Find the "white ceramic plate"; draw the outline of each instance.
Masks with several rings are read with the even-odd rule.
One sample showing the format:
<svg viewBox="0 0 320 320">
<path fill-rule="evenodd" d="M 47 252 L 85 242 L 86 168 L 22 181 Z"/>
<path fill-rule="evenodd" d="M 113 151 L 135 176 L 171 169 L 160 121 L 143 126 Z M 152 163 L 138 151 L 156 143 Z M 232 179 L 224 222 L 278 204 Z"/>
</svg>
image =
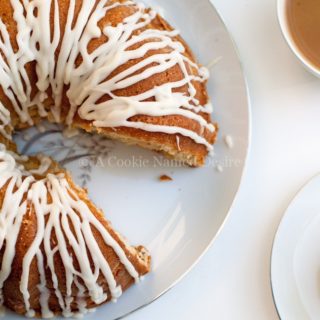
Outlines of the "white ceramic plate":
<svg viewBox="0 0 320 320">
<path fill-rule="evenodd" d="M 67 140 L 61 136 L 55 126 L 46 126 L 49 133 L 43 134 L 32 128 L 27 135 L 21 133 L 18 139 L 20 148 L 29 152 L 41 151 L 62 160 L 72 172 L 75 179 L 80 185 L 86 185 L 94 202 L 105 211 L 107 218 L 111 220 L 114 226 L 134 244 L 143 244 L 150 250 L 152 257 L 152 272 L 139 284 L 129 289 L 116 304 L 109 304 L 98 308 L 96 313 L 87 315 L 85 319 L 116 319 L 152 301 L 171 287 L 188 272 L 212 242 L 226 219 L 239 187 L 244 168 L 248 148 L 249 132 L 249 110 L 246 84 L 238 57 L 229 34 L 219 16 L 208 0 L 148 0 L 147 4 L 156 7 L 161 6 L 161 12 L 170 23 L 181 30 L 183 36 L 189 43 L 202 64 L 209 64 L 213 61 L 220 60 L 213 68 L 208 88 L 215 107 L 214 117 L 220 125 L 220 141 L 216 147 L 216 157 L 209 159 L 206 167 L 199 169 L 176 167 L 157 154 L 134 147 L 129 147 L 99 138 L 81 135 Z M 234 148 L 228 149 L 222 139 L 227 133 L 234 138 Z M 173 178 L 173 182 L 160 182 L 158 176 L 166 174 Z M 217 172 L 216 164 L 225 170 L 221 173 Z"/>
<path fill-rule="evenodd" d="M 316 319 L 320 319 L 320 252 L 319 248 L 320 238 L 320 176 L 318 175 L 309 182 L 297 195 L 288 208 L 276 234 L 272 255 L 271 271 L 272 285 L 275 302 L 281 319 L 299 320 Z"/>
</svg>

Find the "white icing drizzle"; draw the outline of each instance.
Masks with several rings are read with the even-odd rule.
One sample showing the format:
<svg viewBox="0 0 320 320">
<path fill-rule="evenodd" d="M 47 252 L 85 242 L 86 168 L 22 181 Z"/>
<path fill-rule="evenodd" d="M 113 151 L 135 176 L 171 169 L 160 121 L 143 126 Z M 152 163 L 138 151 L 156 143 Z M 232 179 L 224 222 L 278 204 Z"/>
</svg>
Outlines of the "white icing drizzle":
<svg viewBox="0 0 320 320">
<path fill-rule="evenodd" d="M 50 157 L 40 154 L 36 156 L 40 162 L 39 167 L 36 169 L 29 170 L 30 172 L 30 173 L 38 175 L 43 175 L 47 172 L 50 167 L 52 163 L 52 159 Z"/>
<path fill-rule="evenodd" d="M 0 134 L 1 134 L 6 138 L 10 140 L 11 138 L 11 136 L 10 131 L 12 130 L 11 123 L 11 118 L 9 110 L 5 108 L 1 102 L 0 103 Z"/>
<path fill-rule="evenodd" d="M 71 302 L 76 301 L 80 314 L 87 312 L 85 298 L 89 296 L 94 303 L 99 304 L 107 300 L 107 295 L 97 281 L 99 274 L 103 275 L 111 293 L 111 299 L 116 300 L 123 292 L 116 282 L 115 277 L 94 236 L 92 229 L 93 226 L 100 234 L 106 245 L 112 248 L 130 275 L 138 282 L 139 275 L 119 244 L 109 233 L 106 229 L 90 210 L 86 203 L 79 198 L 68 182 L 64 174 L 55 175 L 51 174 L 40 180 L 36 180 L 29 172 L 23 171 L 11 153 L 6 150 L 4 145 L 0 144 L 0 189 L 7 183 L 0 215 L 0 249 L 4 250 L 0 273 L 0 304 L 3 305 L 3 285 L 11 273 L 17 240 L 23 219 L 28 211 L 28 206 L 33 206 L 36 217 L 37 231 L 32 243 L 27 250 L 23 259 L 22 272 L 20 283 L 20 290 L 23 296 L 27 316 L 32 317 L 36 314 L 31 308 L 29 303 L 30 295 L 28 287 L 31 262 L 36 259 L 40 277 L 40 281 L 38 285 L 42 317 L 49 318 L 53 316 L 48 304 L 50 295 L 47 286 L 45 267 L 49 268 L 52 276 L 52 281 L 63 315 L 67 317 L 75 316 L 71 309 Z M 54 263 L 54 257 L 57 253 L 61 256 L 65 271 L 66 281 L 66 295 L 60 291 Z M 75 298 L 72 294 L 72 286 L 78 287 L 78 293 Z M 56 244 L 52 246 L 52 232 L 56 234 Z M 75 258 L 78 262 L 79 270 L 75 268 L 74 264 Z M 69 252 L 67 248 L 68 244 L 72 248 L 74 255 Z M 45 172 L 47 165 L 43 165 L 41 172 Z M 44 265 L 44 255 L 46 258 L 47 266 Z M 90 257 L 93 263 L 93 269 L 91 268 Z M 43 244 L 43 250 L 40 249 Z"/>
<path fill-rule="evenodd" d="M 165 18 L 166 14 L 165 10 L 162 6 L 156 5 L 157 6 L 153 6 L 153 8 L 157 13 L 161 15 L 161 17 Z"/>
<path fill-rule="evenodd" d="M 65 29 L 60 31 L 59 0 L 41 0 L 10 0 L 14 11 L 14 16 L 17 26 L 17 37 L 18 51 L 14 52 L 7 28 L 0 19 L 0 84 L 22 122 L 33 123 L 30 111 L 31 106 L 36 106 L 41 117 L 46 117 L 47 113 L 44 107 L 44 102 L 48 97 L 46 91 L 51 88 L 54 105 L 50 109 L 56 122 L 61 122 L 61 109 L 63 90 L 68 85 L 67 95 L 71 105 L 65 122 L 71 126 L 75 114 L 78 113 L 82 119 L 92 121 L 93 125 L 99 127 L 117 127 L 124 126 L 154 132 L 183 135 L 192 139 L 197 143 L 205 145 L 209 151 L 213 149 L 203 136 L 205 128 L 212 133 L 216 128 L 201 116 L 199 112 L 212 113 L 211 104 L 201 106 L 196 96 L 195 82 L 205 82 L 209 75 L 208 70 L 200 67 L 185 56 L 185 48 L 176 38 L 178 31 L 165 31 L 147 28 L 142 29 L 149 25 L 156 16 L 155 10 L 147 11 L 144 5 L 129 1 L 121 3 L 104 0 L 89 0 L 83 1 L 77 17 L 75 19 L 75 7 L 78 0 L 70 0 Z M 183 76 L 181 80 L 167 83 L 130 97 L 117 96 L 115 91 L 127 88 L 160 73 L 168 72 L 178 64 Z M 129 121 L 135 115 L 159 116 L 180 115 L 197 122 L 201 128 L 200 134 L 177 126 L 163 126 Z M 133 7 L 133 13 L 116 26 L 108 25 L 101 31 L 97 23 L 110 11 L 121 6 Z M 37 84 L 37 93 L 32 98 L 32 85 L 25 69 L 26 64 L 36 61 Z M 88 52 L 88 44 L 94 39 L 103 35 L 109 39 L 92 52 Z M 1 133 L 10 122 L 8 114 L 0 104 Z M 111 77 L 112 71 L 134 59 L 141 59 L 141 61 Z M 50 19 L 51 7 L 54 11 L 54 20 L 53 33 L 50 29 Z M 145 57 L 148 52 L 165 48 L 165 53 L 155 54 Z M 188 94 L 180 93 L 176 90 L 187 84 Z M 112 99 L 103 102 L 99 102 L 106 94 Z M 55 55 L 61 40 L 61 47 L 58 56 Z M 82 61 L 78 66 L 76 62 L 78 57 L 82 57 Z M 145 101 L 153 97 L 155 101 Z"/>
<path fill-rule="evenodd" d="M 179 151 L 181 151 L 180 142 L 180 138 L 177 134 L 176 139 L 177 146 Z"/>
</svg>

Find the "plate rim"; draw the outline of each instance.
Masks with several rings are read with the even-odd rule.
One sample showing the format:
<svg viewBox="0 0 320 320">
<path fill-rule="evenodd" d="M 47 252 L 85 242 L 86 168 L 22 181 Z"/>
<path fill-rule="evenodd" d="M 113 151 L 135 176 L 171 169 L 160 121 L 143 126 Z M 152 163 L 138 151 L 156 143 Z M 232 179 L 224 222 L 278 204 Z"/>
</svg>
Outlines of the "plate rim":
<svg viewBox="0 0 320 320">
<path fill-rule="evenodd" d="M 275 292 L 275 287 L 273 279 L 273 275 L 274 271 L 273 270 L 273 266 L 275 258 L 274 256 L 275 254 L 275 246 L 279 236 L 281 227 L 283 226 L 286 217 L 290 208 L 294 203 L 305 188 L 310 185 L 315 181 L 319 179 L 320 179 L 320 172 L 317 172 L 317 173 L 313 175 L 304 182 L 301 187 L 299 187 L 292 197 L 289 203 L 286 207 L 280 221 L 275 233 L 272 243 L 272 247 L 270 255 L 269 275 L 272 298 L 276 311 L 279 317 L 279 319 L 283 319 L 282 318 L 280 311 L 279 303 L 277 303 L 277 300 Z"/>
<path fill-rule="evenodd" d="M 229 30 L 222 15 L 218 9 L 217 9 L 212 0 L 203 0 L 211 5 L 211 8 L 215 13 L 222 24 L 227 33 L 238 61 L 241 73 L 244 83 L 245 92 L 247 109 L 247 128 L 246 145 L 245 154 L 243 162 L 243 166 L 237 190 L 224 219 L 221 225 L 216 233 L 209 242 L 207 246 L 193 263 L 189 267 L 186 271 L 181 274 L 171 285 L 153 298 L 148 302 L 129 312 L 114 319 L 114 320 L 118 320 L 123 319 L 141 310 L 150 305 L 157 300 L 163 296 L 167 293 L 183 280 L 186 275 L 190 273 L 203 257 L 209 250 L 220 235 L 231 215 L 232 210 L 233 210 L 238 199 L 241 188 L 244 182 L 244 179 L 247 173 L 249 156 L 251 152 L 252 136 L 252 107 L 250 91 L 248 81 L 243 64 L 238 46 L 233 36 Z"/>
</svg>

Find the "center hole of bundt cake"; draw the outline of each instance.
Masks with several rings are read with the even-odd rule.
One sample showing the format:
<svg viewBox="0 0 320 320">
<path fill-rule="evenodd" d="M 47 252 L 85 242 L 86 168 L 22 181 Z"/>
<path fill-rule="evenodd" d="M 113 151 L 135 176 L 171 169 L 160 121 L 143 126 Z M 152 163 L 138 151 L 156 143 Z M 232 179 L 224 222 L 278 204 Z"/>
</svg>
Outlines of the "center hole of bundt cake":
<svg viewBox="0 0 320 320">
<path fill-rule="evenodd" d="M 18 150 L 21 155 L 47 157 L 54 159 L 62 168 L 72 163 L 77 165 L 75 166 L 80 169 L 80 175 L 77 180 L 84 187 L 90 179 L 90 173 L 94 164 L 109 156 L 110 152 L 114 149 L 115 143 L 103 136 L 96 134 L 89 134 L 82 130 L 74 129 L 69 129 L 62 125 L 54 124 L 44 121 L 39 125 L 26 129 L 15 132 L 14 139 L 17 145 Z"/>
</svg>

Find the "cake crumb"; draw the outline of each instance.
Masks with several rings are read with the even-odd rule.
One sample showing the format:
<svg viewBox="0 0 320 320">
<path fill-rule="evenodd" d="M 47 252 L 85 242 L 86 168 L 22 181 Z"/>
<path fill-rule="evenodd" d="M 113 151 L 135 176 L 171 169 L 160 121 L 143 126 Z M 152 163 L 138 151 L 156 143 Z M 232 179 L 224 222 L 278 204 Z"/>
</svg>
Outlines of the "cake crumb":
<svg viewBox="0 0 320 320">
<path fill-rule="evenodd" d="M 159 178 L 160 181 L 164 182 L 168 181 L 172 181 L 173 180 L 170 176 L 166 175 L 161 175 Z"/>
<path fill-rule="evenodd" d="M 64 129 L 62 133 L 65 138 L 72 138 L 78 135 L 79 135 L 80 132 L 79 129 L 75 128 L 68 127 Z"/>
<path fill-rule="evenodd" d="M 23 136 L 23 140 L 27 142 L 30 141 L 31 138 L 28 132 L 26 132 Z"/>
<path fill-rule="evenodd" d="M 44 133 L 46 130 L 45 126 L 41 124 L 37 124 L 36 127 L 39 133 Z"/>
<path fill-rule="evenodd" d="M 166 13 L 165 14 L 165 9 L 162 7 L 158 5 L 156 5 L 152 8 L 160 15 L 164 18 Z"/>
<path fill-rule="evenodd" d="M 234 146 L 234 141 L 232 136 L 231 135 L 227 135 L 224 137 L 224 141 L 226 145 L 229 149 L 232 149 Z"/>
</svg>

